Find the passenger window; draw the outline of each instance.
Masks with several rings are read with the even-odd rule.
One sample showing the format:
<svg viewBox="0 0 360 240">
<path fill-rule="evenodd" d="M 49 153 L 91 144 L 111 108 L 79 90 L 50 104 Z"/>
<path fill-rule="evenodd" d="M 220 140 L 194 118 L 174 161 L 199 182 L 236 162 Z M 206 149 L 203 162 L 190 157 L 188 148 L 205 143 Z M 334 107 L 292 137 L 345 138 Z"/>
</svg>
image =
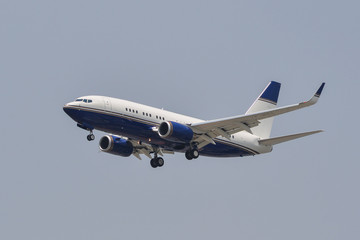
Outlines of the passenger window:
<svg viewBox="0 0 360 240">
<path fill-rule="evenodd" d="M 146 116 L 148 116 L 148 113 L 146 113 Z"/>
<path fill-rule="evenodd" d="M 138 114 L 138 110 L 136 110 L 137 115 Z"/>
<path fill-rule="evenodd" d="M 151 117 L 151 114 L 148 115 Z"/>
<path fill-rule="evenodd" d="M 127 110 L 129 109 L 125 108 L 126 111 L 129 111 Z"/>
</svg>

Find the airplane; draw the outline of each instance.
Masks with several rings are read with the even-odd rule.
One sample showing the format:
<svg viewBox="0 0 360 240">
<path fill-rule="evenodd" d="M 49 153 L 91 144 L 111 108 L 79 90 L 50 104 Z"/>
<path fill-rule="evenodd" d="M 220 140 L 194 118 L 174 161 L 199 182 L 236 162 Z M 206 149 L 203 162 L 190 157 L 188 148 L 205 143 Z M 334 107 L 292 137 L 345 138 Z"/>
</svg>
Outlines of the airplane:
<svg viewBox="0 0 360 240">
<path fill-rule="evenodd" d="M 313 131 L 277 137 L 270 137 L 274 117 L 286 113 L 313 105 L 317 102 L 325 85 L 323 82 L 312 98 L 308 101 L 282 107 L 276 107 L 281 84 L 272 80 L 254 102 L 244 115 L 230 117 L 207 121 L 187 116 L 129 101 L 110 97 L 93 95 L 81 97 L 64 105 L 63 110 L 76 122 L 77 126 L 89 132 L 86 139 L 92 142 L 95 138 L 93 133 L 94 129 L 109 133 L 100 139 L 99 144 L 100 151 L 124 157 L 128 157 L 132 155 L 141 160 L 141 155 L 147 156 L 150 160 L 151 167 L 155 168 L 164 166 L 163 154 L 173 154 L 177 152 L 183 152 L 188 160 L 196 159 L 200 156 L 219 157 L 237 157 L 252 156 L 271 152 L 274 145 L 321 132 L 322 130 Z"/>
</svg>

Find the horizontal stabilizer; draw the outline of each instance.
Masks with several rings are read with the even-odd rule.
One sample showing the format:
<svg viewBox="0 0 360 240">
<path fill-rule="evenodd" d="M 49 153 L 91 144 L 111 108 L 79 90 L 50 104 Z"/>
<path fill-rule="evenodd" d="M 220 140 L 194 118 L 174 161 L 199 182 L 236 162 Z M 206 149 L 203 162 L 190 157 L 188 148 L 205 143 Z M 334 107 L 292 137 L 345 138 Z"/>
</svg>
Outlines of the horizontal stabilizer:
<svg viewBox="0 0 360 240">
<path fill-rule="evenodd" d="M 271 138 L 267 139 L 259 140 L 259 144 L 263 145 L 267 145 L 271 146 L 274 145 L 288 141 L 290 141 L 299 138 L 322 132 L 323 132 L 322 130 L 319 130 L 315 131 L 307 132 L 296 134 L 279 137 Z"/>
</svg>

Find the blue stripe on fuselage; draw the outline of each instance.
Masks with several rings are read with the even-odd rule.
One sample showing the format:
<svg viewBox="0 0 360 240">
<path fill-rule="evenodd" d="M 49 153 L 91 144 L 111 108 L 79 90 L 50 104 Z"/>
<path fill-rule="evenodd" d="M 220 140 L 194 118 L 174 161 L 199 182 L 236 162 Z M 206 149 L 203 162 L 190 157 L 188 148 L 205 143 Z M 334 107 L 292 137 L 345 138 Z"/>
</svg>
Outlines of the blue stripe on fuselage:
<svg viewBox="0 0 360 240">
<path fill-rule="evenodd" d="M 157 132 L 152 130 L 153 127 L 157 127 L 159 123 L 128 115 L 114 112 L 86 107 L 70 107 L 64 107 L 64 111 L 75 121 L 82 124 L 87 124 L 93 126 L 95 129 L 113 134 L 124 136 L 151 144 L 161 146 L 167 149 L 182 152 L 186 151 L 189 147 L 189 145 L 176 143 L 168 141 L 160 137 Z M 235 143 L 220 139 L 215 139 L 216 145 L 209 144 L 200 150 L 200 154 L 205 156 L 222 157 L 228 157 L 245 156 L 258 154 L 258 152 Z"/>
</svg>

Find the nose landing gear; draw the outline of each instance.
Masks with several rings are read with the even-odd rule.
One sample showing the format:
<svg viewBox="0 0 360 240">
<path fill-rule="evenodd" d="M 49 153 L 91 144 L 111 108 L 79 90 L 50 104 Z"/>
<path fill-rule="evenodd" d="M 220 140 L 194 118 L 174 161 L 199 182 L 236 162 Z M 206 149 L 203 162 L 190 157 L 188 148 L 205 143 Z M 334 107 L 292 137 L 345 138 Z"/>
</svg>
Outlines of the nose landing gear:
<svg viewBox="0 0 360 240">
<path fill-rule="evenodd" d="M 87 134 L 87 139 L 88 141 L 92 141 L 95 140 L 95 135 L 93 134 L 93 130 L 94 128 L 92 126 L 79 123 L 77 123 L 77 126 L 80 128 L 90 132 L 88 136 Z"/>
</svg>

